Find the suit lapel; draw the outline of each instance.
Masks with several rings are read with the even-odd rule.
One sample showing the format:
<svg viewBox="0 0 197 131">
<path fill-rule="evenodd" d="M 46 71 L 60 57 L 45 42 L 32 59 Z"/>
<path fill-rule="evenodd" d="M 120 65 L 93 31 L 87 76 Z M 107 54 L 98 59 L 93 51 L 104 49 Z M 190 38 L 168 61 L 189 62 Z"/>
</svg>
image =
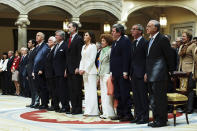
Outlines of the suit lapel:
<svg viewBox="0 0 197 131">
<path fill-rule="evenodd" d="M 73 44 L 77 38 L 78 36 L 78 34 L 76 34 L 71 42 L 71 44 L 69 48 L 67 49 L 70 50 L 72 48 Z"/>
<path fill-rule="evenodd" d="M 153 42 L 150 48 L 149 52 L 148 56 L 155 45 L 156 47 L 156 43 L 158 43 L 158 38 L 159 40 L 160 33 L 158 33 Z M 149 41 L 150 43 L 150 40 Z"/>
</svg>

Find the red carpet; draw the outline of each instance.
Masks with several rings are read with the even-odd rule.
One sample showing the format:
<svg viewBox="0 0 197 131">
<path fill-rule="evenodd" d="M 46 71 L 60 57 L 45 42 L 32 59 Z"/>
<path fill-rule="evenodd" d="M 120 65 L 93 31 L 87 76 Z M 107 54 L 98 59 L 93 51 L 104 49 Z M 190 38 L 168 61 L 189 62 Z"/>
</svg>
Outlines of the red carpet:
<svg viewBox="0 0 197 131">
<path fill-rule="evenodd" d="M 58 121 L 55 119 L 43 119 L 38 115 L 41 113 L 45 113 L 48 111 L 44 110 L 40 110 L 38 111 L 34 111 L 25 113 L 20 115 L 20 117 L 25 119 L 30 120 L 42 122 L 58 123 L 69 124 L 121 124 L 130 123 L 128 122 L 123 122 L 107 121 L 102 120 L 100 121 L 84 122 L 82 121 Z M 170 119 L 173 118 L 173 114 L 168 114 L 168 118 Z M 177 113 L 177 117 L 181 116 L 183 114 L 181 113 Z M 152 118 L 149 119 L 152 121 Z M 64 115 L 63 117 L 65 117 Z"/>
</svg>

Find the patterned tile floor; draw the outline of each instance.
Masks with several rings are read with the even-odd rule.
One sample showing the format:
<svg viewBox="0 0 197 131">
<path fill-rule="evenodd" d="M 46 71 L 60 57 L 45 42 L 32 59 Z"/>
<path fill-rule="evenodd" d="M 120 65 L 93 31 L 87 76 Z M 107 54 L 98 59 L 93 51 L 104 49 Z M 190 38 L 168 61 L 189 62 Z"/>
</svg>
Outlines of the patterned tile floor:
<svg viewBox="0 0 197 131">
<path fill-rule="evenodd" d="M 133 124 L 127 123 L 118 123 L 117 121 L 113 121 L 113 122 L 107 119 L 104 121 L 97 117 L 85 117 L 81 115 L 77 115 L 75 116 L 52 112 L 47 112 L 43 110 L 39 111 L 35 109 L 27 108 L 24 106 L 30 103 L 30 99 L 16 96 L 10 96 L 0 95 L 0 131 L 107 131 L 105 130 L 112 131 L 167 131 L 165 130 L 172 131 L 197 131 L 197 113 L 190 114 L 189 117 L 190 124 L 188 126 L 186 123 L 185 119 L 185 115 L 184 115 L 177 117 L 177 125 L 175 128 L 173 125 L 173 119 L 169 119 L 167 127 L 158 128 L 154 129 L 149 127 L 148 128 L 146 124 L 140 125 Z"/>
</svg>

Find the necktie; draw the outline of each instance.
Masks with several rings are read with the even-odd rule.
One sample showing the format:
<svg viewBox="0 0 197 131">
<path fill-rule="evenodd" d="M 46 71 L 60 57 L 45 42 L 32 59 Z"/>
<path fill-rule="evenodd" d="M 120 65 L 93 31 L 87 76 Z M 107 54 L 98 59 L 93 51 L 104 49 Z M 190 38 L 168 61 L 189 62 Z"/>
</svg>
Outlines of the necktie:
<svg viewBox="0 0 197 131">
<path fill-rule="evenodd" d="M 23 61 L 24 57 L 25 56 L 22 56 L 21 61 Z"/>
<path fill-rule="evenodd" d="M 68 48 L 70 48 L 72 37 L 72 35 L 70 35 L 68 44 Z"/>
<path fill-rule="evenodd" d="M 116 40 L 114 43 L 114 48 L 116 46 L 117 42 Z"/>
<path fill-rule="evenodd" d="M 134 43 L 133 48 L 134 52 L 136 49 L 136 45 L 138 40 L 134 40 L 133 45 Z"/>
<path fill-rule="evenodd" d="M 55 56 L 59 47 L 59 42 L 56 47 L 54 52 L 54 56 Z"/>
<path fill-rule="evenodd" d="M 148 50 L 148 54 L 146 55 L 149 55 L 149 52 L 153 42 L 154 38 L 151 38 L 149 42 Z"/>
</svg>

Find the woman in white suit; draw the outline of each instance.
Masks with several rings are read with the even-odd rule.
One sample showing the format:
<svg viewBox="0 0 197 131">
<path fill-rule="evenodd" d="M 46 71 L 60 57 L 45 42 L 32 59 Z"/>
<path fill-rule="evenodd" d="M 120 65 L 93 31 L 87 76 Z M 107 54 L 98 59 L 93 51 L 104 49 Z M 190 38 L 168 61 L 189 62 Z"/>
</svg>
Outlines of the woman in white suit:
<svg viewBox="0 0 197 131">
<path fill-rule="evenodd" d="M 3 56 L 1 60 L 0 61 L 0 69 L 1 79 L 0 77 L 1 81 L 2 93 L 2 95 L 6 95 L 8 92 L 7 87 L 8 89 L 7 84 L 8 81 L 7 76 L 8 78 L 7 69 L 8 57 L 7 53 L 3 53 Z"/>
<path fill-rule="evenodd" d="M 86 116 L 90 116 L 99 115 L 98 103 L 97 92 L 96 77 L 97 79 L 97 70 L 95 64 L 95 60 L 97 52 L 97 49 L 95 44 L 95 38 L 94 34 L 90 32 L 86 32 L 84 36 L 84 40 L 85 44 L 82 48 L 81 55 L 82 56 L 81 58 L 79 70 L 80 70 L 80 75 L 83 75 L 83 79 L 85 92 L 85 108 L 84 115 Z"/>
<path fill-rule="evenodd" d="M 109 34 L 102 34 L 100 38 L 101 38 L 101 43 L 102 49 L 99 58 L 100 65 L 98 71 L 99 76 L 100 80 L 101 96 L 102 109 L 103 113 L 100 117 L 100 118 L 104 119 L 114 117 L 115 115 L 115 114 L 113 106 L 113 96 L 107 94 L 107 82 L 110 77 L 110 60 L 111 46 L 113 42 L 113 39 L 111 35 Z"/>
</svg>

